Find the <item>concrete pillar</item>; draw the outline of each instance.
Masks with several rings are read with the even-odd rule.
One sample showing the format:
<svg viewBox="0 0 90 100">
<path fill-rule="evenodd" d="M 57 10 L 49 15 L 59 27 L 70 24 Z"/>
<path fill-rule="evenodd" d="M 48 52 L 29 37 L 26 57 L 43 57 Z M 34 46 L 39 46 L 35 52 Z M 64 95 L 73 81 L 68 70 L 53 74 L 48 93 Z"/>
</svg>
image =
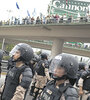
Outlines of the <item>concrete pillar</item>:
<svg viewBox="0 0 90 100">
<path fill-rule="evenodd" d="M 61 53 L 62 53 L 63 46 L 64 40 L 62 39 L 55 39 L 53 42 L 51 53 L 51 58 L 52 58 Z"/>
</svg>

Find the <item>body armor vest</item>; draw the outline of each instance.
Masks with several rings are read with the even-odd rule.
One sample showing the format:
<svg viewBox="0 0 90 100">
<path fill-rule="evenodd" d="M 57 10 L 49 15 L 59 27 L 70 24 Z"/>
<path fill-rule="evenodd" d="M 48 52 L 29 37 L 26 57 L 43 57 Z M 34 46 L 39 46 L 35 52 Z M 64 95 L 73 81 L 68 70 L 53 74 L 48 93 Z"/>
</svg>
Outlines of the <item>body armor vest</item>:
<svg viewBox="0 0 90 100">
<path fill-rule="evenodd" d="M 19 78 L 21 74 L 24 70 L 25 69 L 25 65 L 19 68 L 15 67 L 14 67 L 8 71 L 5 82 L 5 86 L 2 94 L 2 100 L 11 100 L 12 96 L 13 97 L 16 90 L 16 88 L 19 84 Z"/>
<path fill-rule="evenodd" d="M 83 85 L 83 89 L 86 90 L 90 92 L 90 76 L 85 79 L 84 80 Z"/>
<path fill-rule="evenodd" d="M 60 100 L 60 99 L 62 95 L 62 93 L 64 93 L 69 86 L 72 86 L 69 84 L 68 83 L 65 87 L 64 84 L 60 84 L 62 85 L 56 87 L 55 83 L 56 82 L 52 81 L 48 83 L 43 92 L 41 95 L 40 99 L 38 100 Z"/>
</svg>

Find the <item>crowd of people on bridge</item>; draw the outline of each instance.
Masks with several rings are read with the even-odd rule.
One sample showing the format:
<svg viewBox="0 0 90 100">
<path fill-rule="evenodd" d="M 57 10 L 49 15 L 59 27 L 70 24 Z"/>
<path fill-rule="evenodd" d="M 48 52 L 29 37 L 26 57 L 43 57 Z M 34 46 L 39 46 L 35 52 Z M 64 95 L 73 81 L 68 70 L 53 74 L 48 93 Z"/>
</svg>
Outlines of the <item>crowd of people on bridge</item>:
<svg viewBox="0 0 90 100">
<path fill-rule="evenodd" d="M 25 100 L 26 96 L 27 96 L 27 92 L 29 92 L 29 95 L 33 97 L 32 100 L 90 100 L 90 65 L 86 63 L 82 62 L 80 62 L 74 57 L 68 54 L 59 54 L 56 56 L 50 59 L 47 54 L 46 52 L 42 53 L 39 55 L 34 54 L 33 50 L 31 46 L 25 43 L 18 43 L 10 52 L 10 57 L 12 57 L 8 60 L 7 73 L 6 78 L 4 83 L 0 89 L 0 100 Z M 0 52 L 0 57 L 2 61 L 2 52 Z"/>
<path fill-rule="evenodd" d="M 78 17 L 74 19 L 72 15 L 69 15 L 68 18 L 66 14 L 65 14 L 61 16 L 57 14 L 56 15 L 52 15 L 42 16 L 44 15 L 40 16 L 35 17 L 37 16 L 30 17 L 32 16 L 27 16 L 24 18 L 17 18 L 12 16 L 11 18 L 6 21 L 0 21 L 0 25 L 25 25 L 40 24 L 54 24 L 58 23 L 56 24 L 63 23 L 70 23 L 85 22 L 90 22 L 90 16 L 82 17 Z"/>
</svg>

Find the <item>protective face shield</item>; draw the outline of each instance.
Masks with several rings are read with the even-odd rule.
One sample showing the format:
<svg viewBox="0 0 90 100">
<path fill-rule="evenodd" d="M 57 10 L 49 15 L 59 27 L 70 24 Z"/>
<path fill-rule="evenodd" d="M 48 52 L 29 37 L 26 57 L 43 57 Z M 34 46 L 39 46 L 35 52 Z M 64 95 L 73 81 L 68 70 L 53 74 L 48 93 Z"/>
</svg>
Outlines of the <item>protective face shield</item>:
<svg viewBox="0 0 90 100">
<path fill-rule="evenodd" d="M 25 62 L 25 63 L 30 61 L 32 59 L 33 55 L 33 50 L 30 45 L 29 45 L 25 43 L 21 43 L 17 44 L 12 50 L 11 49 L 10 56 L 14 56 L 17 51 L 20 51 L 20 57 L 15 61 L 21 61 Z"/>
<path fill-rule="evenodd" d="M 10 51 L 9 56 L 12 57 L 15 55 L 15 54 L 20 48 L 21 47 L 17 45 Z"/>
<path fill-rule="evenodd" d="M 56 69 L 60 69 L 58 70 L 63 69 L 63 71 L 61 72 L 63 72 L 61 76 L 57 76 L 56 74 L 58 80 L 59 79 L 63 79 L 68 78 L 75 79 L 76 77 L 76 76 L 78 69 L 78 63 L 76 59 L 74 57 L 67 54 L 59 54 L 61 55 L 57 55 L 52 61 L 49 69 L 49 73 L 55 77 L 56 72 L 55 71 Z M 60 72 L 60 71 L 59 70 L 59 72 Z"/>
<path fill-rule="evenodd" d="M 60 68 L 56 67 L 53 72 L 52 76 L 51 76 L 53 79 L 58 80 L 66 79 L 66 73 L 64 68 L 60 67 L 58 67 Z"/>
</svg>

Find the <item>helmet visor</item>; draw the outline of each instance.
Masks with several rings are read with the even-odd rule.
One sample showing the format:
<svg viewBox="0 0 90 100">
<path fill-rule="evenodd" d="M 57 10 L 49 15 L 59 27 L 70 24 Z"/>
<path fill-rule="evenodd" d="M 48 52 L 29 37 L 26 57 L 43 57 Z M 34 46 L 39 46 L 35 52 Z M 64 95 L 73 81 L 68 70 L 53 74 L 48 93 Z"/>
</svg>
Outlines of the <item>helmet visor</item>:
<svg viewBox="0 0 90 100">
<path fill-rule="evenodd" d="M 17 45 L 10 51 L 9 56 L 11 57 L 21 48 Z"/>
</svg>

